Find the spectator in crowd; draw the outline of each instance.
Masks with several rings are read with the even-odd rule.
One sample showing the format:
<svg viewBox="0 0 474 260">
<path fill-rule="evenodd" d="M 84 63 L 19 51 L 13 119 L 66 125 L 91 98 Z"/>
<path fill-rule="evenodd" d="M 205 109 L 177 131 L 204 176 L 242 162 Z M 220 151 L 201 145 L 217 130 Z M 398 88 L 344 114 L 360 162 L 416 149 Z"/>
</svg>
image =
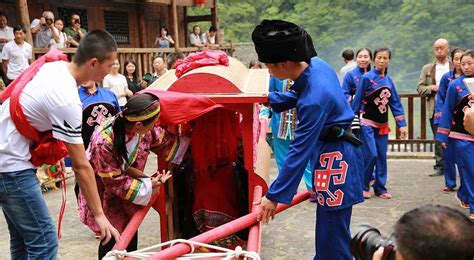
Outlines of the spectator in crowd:
<svg viewBox="0 0 474 260">
<path fill-rule="evenodd" d="M 458 211 L 445 206 L 435 205 L 427 205 L 407 212 L 395 224 L 393 236 L 397 245 L 396 260 L 421 260 L 428 259 L 433 260 L 456 259 L 474 259 L 474 224 L 468 218 Z M 383 256 L 383 248 L 379 248 L 373 256 L 373 260 L 387 259 Z"/>
<path fill-rule="evenodd" d="M 462 75 L 451 82 L 448 87 L 441 116 L 437 130 L 436 141 L 440 142 L 441 146 L 446 149 L 452 146 L 451 152 L 456 155 L 455 162 L 458 167 L 460 179 L 460 187 L 457 192 L 456 198 L 462 208 L 470 209 L 470 216 L 474 221 L 474 165 L 472 159 L 472 154 L 474 154 L 474 136 L 470 135 L 464 128 L 464 124 L 463 120 L 465 111 L 471 106 L 472 102 L 469 98 L 471 94 L 468 83 L 468 79 L 474 77 L 474 50 L 468 50 L 461 55 L 461 63 Z"/>
<path fill-rule="evenodd" d="M 201 40 L 201 38 L 200 34 L 201 30 L 199 26 L 197 25 L 196 24 L 193 28 L 193 32 L 190 34 L 189 38 L 191 47 L 198 47 L 200 48 L 205 47 L 205 46 Z"/>
<path fill-rule="evenodd" d="M 103 123 L 110 117 L 115 115 L 121 110 L 116 96 L 112 91 L 99 86 L 94 80 L 89 80 L 81 85 L 78 89 L 79 98 L 82 104 L 82 128 L 81 133 L 85 148 L 87 151 L 92 134 L 97 127 Z M 76 181 L 74 189 L 77 201 L 78 199 L 79 189 L 79 185 Z"/>
<path fill-rule="evenodd" d="M 443 75 L 453 69 L 453 66 L 448 57 L 449 49 L 449 42 L 445 39 L 437 39 L 433 45 L 433 49 L 436 59 L 434 62 L 424 65 L 421 71 L 419 81 L 417 85 L 417 91 L 419 95 L 426 98 L 426 109 L 429 117 L 431 129 L 434 137 L 437 131 L 437 127 L 434 121 L 434 114 L 435 100 L 441 78 Z M 444 174 L 444 167 L 443 150 L 439 142 L 436 142 L 435 147 L 435 159 L 434 172 L 429 175 L 431 176 L 440 176 Z"/>
<path fill-rule="evenodd" d="M 357 63 L 354 60 L 354 53 L 352 49 L 347 49 L 343 51 L 342 56 L 343 60 L 345 64 L 340 70 L 339 73 L 339 79 L 342 84 L 342 82 L 346 73 L 356 68 L 357 67 Z"/>
<path fill-rule="evenodd" d="M 15 79 L 28 67 L 31 62 L 32 58 L 32 47 L 29 43 L 25 42 L 26 32 L 23 26 L 19 25 L 14 27 L 14 40 L 7 43 L 4 47 L 2 51 L 2 60 L 3 70 L 6 74 L 6 80 L 5 85 L 7 86 Z"/>
<path fill-rule="evenodd" d="M 451 53 L 451 60 L 453 64 L 454 68 L 453 70 L 448 72 L 443 75 L 440 81 L 438 90 L 435 98 L 436 102 L 434 110 L 434 124 L 438 127 L 442 115 L 442 111 L 443 111 L 449 84 L 457 78 L 463 75 L 461 67 L 461 58 L 465 50 L 461 48 L 454 48 Z M 443 188 L 443 192 L 450 193 L 455 191 L 456 183 L 456 163 L 454 145 L 448 145 L 448 147 L 443 150 L 444 168 L 445 187 Z M 453 143 L 450 136 L 448 139 L 448 143 Z M 458 192 L 464 187 L 460 186 Z"/>
<path fill-rule="evenodd" d="M 205 46 L 210 48 L 212 49 L 216 49 L 220 46 L 216 42 L 217 28 L 214 26 L 210 26 L 209 31 L 205 33 L 203 33 L 201 37 L 201 41 Z"/>
<path fill-rule="evenodd" d="M 111 90 L 117 97 L 119 105 L 122 107 L 127 103 L 127 97 L 133 96 L 133 93 L 128 89 L 128 85 L 125 76 L 119 73 L 120 64 L 118 60 L 115 60 L 115 63 L 111 67 L 109 73 L 104 77 L 103 84 L 104 88 Z"/>
<path fill-rule="evenodd" d="M 374 51 L 373 58 L 375 67 L 362 76 L 360 84 L 357 86 L 354 98 L 351 104 L 355 115 L 363 114 L 361 121 L 361 127 L 360 136 L 363 143 L 362 147 L 364 166 L 363 184 L 364 188 L 363 194 L 366 199 L 371 197 L 369 184 L 373 176 L 375 166 L 375 182 L 373 186 L 375 195 L 383 199 L 388 199 L 393 198 L 386 188 L 387 178 L 387 144 L 390 131 L 388 115 L 388 107 L 390 107 L 397 126 L 399 127 L 400 133 L 400 139 L 406 139 L 408 135 L 407 127 L 402 104 L 392 79 L 387 73 L 391 58 L 391 50 L 387 48 L 379 48 Z"/>
<path fill-rule="evenodd" d="M 14 39 L 13 28 L 8 26 L 8 18 L 5 13 L 4 13 L 0 11 L 0 62 L 2 58 L 1 53 L 6 43 Z M 5 81 L 6 74 L 3 71 L 2 66 L 0 66 L 0 76 L 3 81 Z"/>
<path fill-rule="evenodd" d="M 172 43 L 173 44 L 175 43 L 171 36 L 169 34 L 168 30 L 164 27 L 162 27 L 160 32 L 160 36 L 156 38 L 155 42 L 153 46 L 153 47 L 162 48 L 170 48 Z"/>
<path fill-rule="evenodd" d="M 138 79 L 136 68 L 137 68 L 136 63 L 132 60 L 126 60 L 124 64 L 124 73 L 123 73 L 125 76 L 127 81 L 128 89 L 134 94 L 139 91 L 142 90 L 141 85 L 140 87 L 141 80 Z"/>
<path fill-rule="evenodd" d="M 167 68 L 168 70 L 177 68 L 176 67 L 176 61 L 185 58 L 185 55 L 181 52 L 176 52 L 168 54 L 167 59 Z"/>
<path fill-rule="evenodd" d="M 249 69 L 261 69 L 263 68 L 262 64 L 258 61 L 256 60 L 252 60 L 249 64 Z"/>
<path fill-rule="evenodd" d="M 84 28 L 81 27 L 81 20 L 79 15 L 77 14 L 72 14 L 70 17 L 70 26 L 65 28 L 64 31 L 69 38 L 70 46 L 71 47 L 78 47 L 80 41 L 84 36 L 87 32 Z"/>
<path fill-rule="evenodd" d="M 62 19 L 57 18 L 54 22 L 54 26 L 58 31 L 59 37 L 59 41 L 57 41 L 54 39 L 51 40 L 50 45 L 55 47 L 58 48 L 65 48 L 69 47 L 69 40 L 65 32 L 63 32 L 64 24 Z"/>
<path fill-rule="evenodd" d="M 31 33 L 35 35 L 34 40 L 34 48 L 46 48 L 50 47 L 51 40 L 53 39 L 57 42 L 59 42 L 59 34 L 58 30 L 54 27 L 54 14 L 50 11 L 44 11 L 41 18 L 33 20 L 31 24 Z"/>
<path fill-rule="evenodd" d="M 153 63 L 154 72 L 152 74 L 148 73 L 144 76 L 147 77 L 148 75 L 148 79 L 144 79 L 141 84 L 142 87 L 145 88 L 150 85 L 160 77 L 166 73 L 168 72 L 167 66 L 164 57 L 160 55 L 158 55 L 154 58 Z"/>
</svg>

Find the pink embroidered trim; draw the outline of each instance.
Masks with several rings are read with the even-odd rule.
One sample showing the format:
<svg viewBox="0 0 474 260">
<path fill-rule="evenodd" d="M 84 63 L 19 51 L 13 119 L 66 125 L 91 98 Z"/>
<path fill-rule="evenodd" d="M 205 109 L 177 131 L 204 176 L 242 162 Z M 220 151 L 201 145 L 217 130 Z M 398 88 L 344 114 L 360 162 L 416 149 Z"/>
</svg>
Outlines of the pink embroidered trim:
<svg viewBox="0 0 474 260">
<path fill-rule="evenodd" d="M 398 115 L 400 116 L 396 116 L 395 119 L 396 121 L 400 121 L 405 120 L 405 119 L 404 115 Z"/>
<path fill-rule="evenodd" d="M 450 131 L 450 129 L 438 127 L 437 132 L 438 133 L 442 134 L 449 135 Z"/>
<path fill-rule="evenodd" d="M 450 132 L 449 135 L 450 139 L 451 138 L 457 139 L 470 141 L 474 142 L 474 136 L 467 134 L 460 133 L 456 132 Z"/>
</svg>

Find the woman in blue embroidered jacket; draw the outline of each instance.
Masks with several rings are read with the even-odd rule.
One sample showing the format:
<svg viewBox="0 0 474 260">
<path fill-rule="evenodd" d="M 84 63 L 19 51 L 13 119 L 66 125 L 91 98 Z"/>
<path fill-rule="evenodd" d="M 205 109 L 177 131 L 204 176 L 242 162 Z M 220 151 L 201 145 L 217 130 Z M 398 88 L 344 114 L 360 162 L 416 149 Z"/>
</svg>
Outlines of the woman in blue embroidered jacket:
<svg viewBox="0 0 474 260">
<path fill-rule="evenodd" d="M 369 72 L 362 77 L 361 84 L 357 90 L 352 105 L 353 111 L 357 114 L 361 114 L 361 137 L 364 143 L 363 148 L 365 158 L 364 175 L 364 197 L 370 198 L 369 185 L 370 180 L 374 167 L 376 171 L 374 187 L 374 192 L 376 196 L 385 199 L 390 199 L 391 197 L 385 186 L 387 179 L 387 153 L 388 135 L 390 131 L 388 120 L 388 104 L 392 111 L 397 125 L 400 129 L 402 139 L 407 138 L 407 131 L 403 108 L 398 94 L 391 78 L 386 75 L 391 56 L 391 51 L 387 48 L 380 48 L 374 51 L 374 59 L 375 67 Z"/>
<path fill-rule="evenodd" d="M 438 128 L 437 133 L 436 140 L 440 142 L 444 148 L 452 145 L 456 156 L 456 163 L 458 166 L 462 189 L 458 190 L 457 194 L 457 198 L 460 202 L 460 206 L 464 208 L 470 208 L 470 218 L 474 220 L 474 164 L 472 160 L 472 154 L 474 154 L 474 136 L 467 132 L 463 124 L 464 113 L 474 102 L 470 97 L 472 94 L 464 83 L 464 79 L 474 77 L 474 50 L 468 50 L 462 55 L 461 60 L 462 75 L 449 84 L 444 106 Z"/>
<path fill-rule="evenodd" d="M 461 64 L 460 59 L 465 50 L 460 48 L 455 48 L 451 53 L 451 59 L 453 63 L 454 70 L 448 72 L 443 75 L 440 81 L 439 88 L 436 97 L 434 120 L 434 124 L 438 125 L 441 117 L 447 92 L 448 86 L 451 82 L 457 78 L 462 75 Z M 444 163 L 444 169 L 445 187 L 443 188 L 443 192 L 448 193 L 454 192 L 454 188 L 456 187 L 456 173 L 454 153 L 453 149 L 453 145 L 449 146 L 449 144 L 443 153 Z M 458 188 L 461 189 L 462 187 Z"/>
<path fill-rule="evenodd" d="M 351 103 L 355 94 L 356 90 L 360 84 L 361 79 L 363 75 L 370 71 L 371 67 L 372 53 L 370 49 L 364 48 L 360 48 L 356 53 L 356 57 L 357 67 L 346 74 L 344 78 L 342 83 L 342 87 L 344 91 L 344 95 L 350 104 Z"/>
</svg>

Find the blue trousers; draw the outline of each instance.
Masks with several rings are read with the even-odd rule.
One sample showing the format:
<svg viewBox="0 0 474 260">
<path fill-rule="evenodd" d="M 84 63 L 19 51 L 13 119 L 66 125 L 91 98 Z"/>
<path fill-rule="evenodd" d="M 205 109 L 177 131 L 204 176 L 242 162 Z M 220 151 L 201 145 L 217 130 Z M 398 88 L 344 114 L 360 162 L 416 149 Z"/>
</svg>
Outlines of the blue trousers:
<svg viewBox="0 0 474 260">
<path fill-rule="evenodd" d="M 0 173 L 0 204 L 6 220 L 10 234 L 10 245 L 11 259 L 56 259 L 58 245 L 57 234 L 47 207 L 42 195 L 37 177 L 33 169 L 30 169 L 21 171 Z"/>
<path fill-rule="evenodd" d="M 313 259 L 318 260 L 352 260 L 353 258 L 350 249 L 350 243 L 351 237 L 350 228 L 350 224 L 352 212 L 352 206 L 344 209 L 331 211 L 325 210 L 322 206 L 318 205 L 316 213 L 316 229 L 315 233 L 316 239 L 315 243 L 316 253 Z"/>
<path fill-rule="evenodd" d="M 470 213 L 474 215 L 474 161 L 472 160 L 472 156 L 474 153 L 474 142 L 463 140 L 455 139 L 451 139 L 454 144 L 454 148 L 456 152 L 456 162 L 458 166 L 461 182 L 462 189 L 458 190 L 458 197 L 464 202 L 470 204 Z"/>
<path fill-rule="evenodd" d="M 366 126 L 362 125 L 361 128 L 361 138 L 364 143 L 362 147 L 364 155 L 364 181 L 363 186 L 365 191 L 369 191 L 370 187 L 370 180 L 373 175 L 374 167 L 375 165 L 375 180 L 373 188 L 376 195 L 378 195 L 388 192 L 385 186 L 387 181 L 387 155 L 388 135 L 379 135 L 378 129 L 370 126 Z"/>
<path fill-rule="evenodd" d="M 456 186 L 456 173 L 455 150 L 453 142 L 451 138 L 449 138 L 449 140 L 448 147 L 443 151 L 444 163 L 444 170 L 445 186 L 449 188 L 455 188 Z"/>
<path fill-rule="evenodd" d="M 291 140 L 282 139 L 278 138 L 274 135 L 273 138 L 273 151 L 279 172 L 284 161 L 289 150 L 289 147 L 291 143 Z M 313 181 L 312 178 L 312 173 L 311 166 L 310 162 L 308 162 L 303 177 L 307 190 L 311 190 Z"/>
</svg>

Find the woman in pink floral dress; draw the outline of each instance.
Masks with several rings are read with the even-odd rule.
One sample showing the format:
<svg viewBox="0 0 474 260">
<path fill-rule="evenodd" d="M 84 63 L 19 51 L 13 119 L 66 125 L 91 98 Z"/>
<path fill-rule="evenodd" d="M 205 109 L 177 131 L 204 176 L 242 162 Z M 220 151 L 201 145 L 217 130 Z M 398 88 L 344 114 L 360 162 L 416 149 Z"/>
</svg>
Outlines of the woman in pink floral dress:
<svg viewBox="0 0 474 260">
<path fill-rule="evenodd" d="M 153 194 L 159 191 L 159 186 L 171 177 L 169 172 L 157 173 L 155 177 L 147 177 L 143 172 L 148 155 L 151 151 L 165 157 L 167 161 L 177 164 L 181 161 L 189 142 L 189 138 L 175 136 L 155 124 L 160 114 L 160 105 L 158 97 L 148 93 L 143 93 L 130 98 L 120 114 L 108 120 L 94 131 L 87 153 L 96 176 L 98 189 L 105 214 L 119 232 L 123 231 L 135 212 L 148 204 Z M 83 195 L 79 193 L 80 220 L 96 233 L 100 231 L 96 223 Z M 112 238 L 109 243 L 105 245 L 100 244 L 98 252 L 99 260 L 107 254 L 117 242 Z M 137 233 L 130 243 L 127 251 L 134 251 L 137 247 Z"/>
</svg>

